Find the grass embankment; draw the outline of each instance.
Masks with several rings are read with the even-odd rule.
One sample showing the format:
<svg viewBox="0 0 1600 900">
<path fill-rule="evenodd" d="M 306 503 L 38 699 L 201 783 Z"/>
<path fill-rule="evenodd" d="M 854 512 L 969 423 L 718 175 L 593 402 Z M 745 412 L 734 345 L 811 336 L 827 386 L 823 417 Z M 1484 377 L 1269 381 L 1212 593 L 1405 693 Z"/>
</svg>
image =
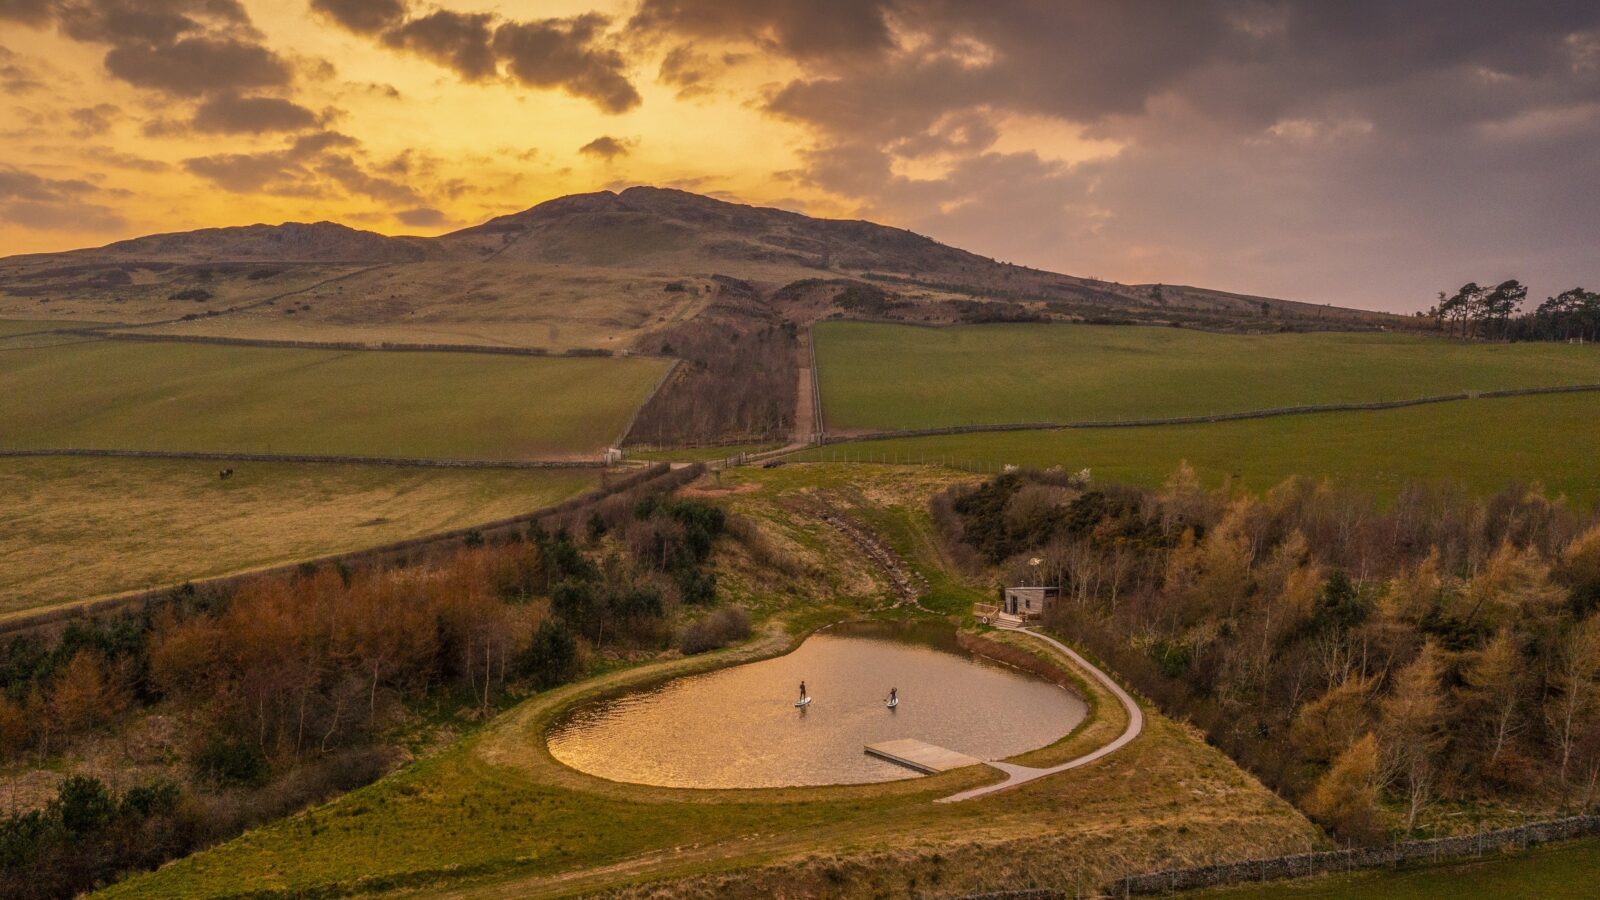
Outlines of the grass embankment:
<svg viewBox="0 0 1600 900">
<path fill-rule="evenodd" d="M 0 508 L 6 509 L 6 527 L 0 530 L 0 617 L 55 603 L 162 585 L 369 546 L 531 511 L 573 495 L 598 482 L 593 469 L 487 470 L 264 463 L 234 464 L 235 474 L 225 481 L 216 476 L 217 463 L 190 461 L 32 457 L 0 459 Z"/>
<path fill-rule="evenodd" d="M 654 359 L 508 357 L 482 354 L 363 352 L 109 341 L 10 351 L 0 372 L 0 446 L 11 448 L 84 448 L 501 459 L 591 454 L 616 440 L 667 364 Z"/>
<path fill-rule="evenodd" d="M 1259 335 L 1218 334 L 1175 328 L 1027 324 L 929 328 L 828 321 L 814 331 L 825 420 L 830 431 L 909 429 L 973 424 L 1094 421 L 1183 416 L 1325 403 L 1386 401 L 1469 391 L 1600 382 L 1600 348 L 1552 344 L 1469 344 L 1425 337 L 1379 333 L 1327 333 Z"/>
<path fill-rule="evenodd" d="M 1265 489 L 1292 475 L 1336 478 L 1346 485 L 1390 497 L 1408 482 L 1455 482 L 1481 493 L 1495 492 L 1514 480 L 1542 484 L 1548 492 L 1588 506 L 1600 500 L 1600 471 L 1592 464 L 1596 446 L 1600 448 L 1600 394 L 1574 394 L 1475 400 L 1393 410 L 1331 413 L 1197 425 L 943 435 L 845 444 L 797 454 L 795 460 L 841 459 L 944 463 L 993 470 L 1007 464 L 1044 467 L 1060 465 L 1071 471 L 1088 467 L 1096 479 L 1158 485 L 1185 459 L 1213 486 L 1228 477 L 1249 489 Z"/>
<path fill-rule="evenodd" d="M 1531 897 L 1578 900 L 1595 896 L 1596 873 L 1600 871 L 1600 840 L 1588 839 L 1506 854 L 1493 853 L 1477 859 L 1438 865 L 1421 865 L 1291 881 L 1273 882 L 1204 891 L 1188 895 L 1209 900 L 1243 900 L 1339 898 L 1343 900 L 1514 900 Z"/>
<path fill-rule="evenodd" d="M 863 608 L 860 603 L 816 603 L 810 607 L 791 607 L 751 644 L 712 655 L 660 662 L 618 671 L 534 697 L 447 752 L 328 805 L 110 889 L 110 897 L 199 897 L 246 892 L 387 891 L 458 896 L 534 896 L 616 888 L 663 879 L 685 879 L 674 888 L 708 894 L 787 892 L 862 896 L 925 891 L 954 892 L 1026 885 L 1091 886 L 1124 871 L 1311 847 L 1317 833 L 1299 814 L 1189 732 L 1154 714 L 1141 740 L 1098 763 L 982 800 L 948 806 L 932 800 L 999 777 L 996 772 L 975 767 L 938 776 L 873 785 L 807 789 L 699 791 L 617 784 L 564 768 L 549 755 L 542 733 L 571 704 L 657 679 L 749 660 L 791 647 L 802 629 L 773 628 L 781 620 L 809 627 Z M 816 564 L 818 552 L 846 558 L 853 551 L 805 512 L 803 494 L 842 498 L 848 492 L 891 507 L 924 494 L 943 476 L 935 472 L 903 473 L 875 468 L 809 467 L 801 470 L 746 471 L 727 490 L 728 503 L 761 519 L 780 549 Z M 1097 729 L 1121 729 L 1108 716 L 1043 752 L 1071 753 Z M 858 571 L 861 560 L 838 559 L 842 571 Z"/>
</svg>

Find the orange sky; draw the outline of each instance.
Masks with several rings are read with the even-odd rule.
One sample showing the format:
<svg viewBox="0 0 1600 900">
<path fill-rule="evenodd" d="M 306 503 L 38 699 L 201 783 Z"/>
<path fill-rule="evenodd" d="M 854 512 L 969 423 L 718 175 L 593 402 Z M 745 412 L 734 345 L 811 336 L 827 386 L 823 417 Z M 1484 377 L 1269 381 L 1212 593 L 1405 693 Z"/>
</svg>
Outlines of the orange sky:
<svg viewBox="0 0 1600 900">
<path fill-rule="evenodd" d="M 1600 3 L 1539 6 L 1496 0 L 1443 12 L 1434 0 L 1195 0 L 1177 5 L 1158 0 L 637 0 L 518 2 L 419 0 L 0 0 L 0 255 L 88 246 L 146 233 L 258 222 L 329 219 L 388 233 L 434 234 L 570 193 L 649 182 L 824 215 L 872 218 L 1008 261 L 1091 277 L 1189 284 L 1341 304 L 1411 311 L 1467 280 L 1525 279 L 1537 295 L 1600 279 L 1592 203 L 1576 186 L 1600 183 Z"/>
<path fill-rule="evenodd" d="M 183 160 L 209 154 L 269 152 L 285 145 L 285 134 L 146 134 L 146 125 L 174 113 L 172 100 L 109 77 L 101 63 L 104 47 L 63 38 L 52 29 L 0 23 L 0 40 L 49 86 L 11 95 L 0 109 L 0 133 L 6 134 L 3 162 L 49 178 L 90 181 L 102 192 L 98 200 L 124 221 L 107 225 L 90 217 L 41 229 L 0 222 L 0 249 L 7 253 L 66 249 L 138 234 L 255 222 L 329 219 L 388 233 L 437 233 L 570 193 L 600 189 L 616 182 L 678 184 L 702 192 L 729 192 L 754 201 L 795 203 L 795 187 L 773 179 L 774 172 L 795 168 L 803 129 L 767 118 L 746 101 L 786 68 L 780 62 L 729 68 L 713 92 L 685 99 L 653 78 L 663 51 L 645 52 L 629 60 L 629 72 L 644 100 L 634 109 L 614 115 L 559 89 L 527 88 L 505 79 L 469 84 L 428 61 L 396 52 L 307 15 L 302 3 L 247 2 L 247 6 L 267 45 L 306 59 L 291 92 L 296 102 L 316 111 L 333 110 L 326 127 L 361 140 L 364 157 L 379 165 L 407 152 L 427 167 L 405 179 L 418 187 L 424 205 L 444 213 L 439 225 L 407 226 L 392 203 L 335 187 L 312 196 L 223 192 L 183 168 Z M 102 132 L 89 134 L 72 113 L 104 104 L 117 107 Z M 600 136 L 613 136 L 630 149 L 625 157 L 607 160 L 578 150 Z M 541 3 L 541 12 L 556 16 L 584 11 L 592 4 Z M 812 192 L 807 205 L 829 213 L 843 211 L 842 205 Z M 454 8 L 491 10 L 508 4 L 457 3 Z M 111 154 L 136 158 L 135 168 L 111 162 Z M 317 61 L 331 62 L 336 74 L 318 71 Z M 392 86 L 399 96 L 374 86 Z"/>
</svg>

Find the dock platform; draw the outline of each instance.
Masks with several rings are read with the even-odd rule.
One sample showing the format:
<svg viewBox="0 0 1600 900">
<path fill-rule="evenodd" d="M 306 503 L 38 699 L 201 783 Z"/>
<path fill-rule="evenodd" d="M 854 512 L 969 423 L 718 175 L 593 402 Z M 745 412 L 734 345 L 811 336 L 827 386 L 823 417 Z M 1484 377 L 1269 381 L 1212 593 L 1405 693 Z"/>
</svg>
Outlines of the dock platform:
<svg viewBox="0 0 1600 900">
<path fill-rule="evenodd" d="M 936 774 L 967 766 L 981 764 L 982 760 L 912 738 L 906 738 L 866 745 L 864 749 L 867 754 L 901 765 L 926 774 Z"/>
</svg>

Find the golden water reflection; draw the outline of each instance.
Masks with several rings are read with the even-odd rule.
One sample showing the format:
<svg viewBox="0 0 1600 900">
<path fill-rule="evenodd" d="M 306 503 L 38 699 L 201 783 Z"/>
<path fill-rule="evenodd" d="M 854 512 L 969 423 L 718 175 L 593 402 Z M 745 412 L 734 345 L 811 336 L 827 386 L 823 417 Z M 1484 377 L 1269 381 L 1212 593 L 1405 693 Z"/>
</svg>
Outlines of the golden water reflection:
<svg viewBox="0 0 1600 900">
<path fill-rule="evenodd" d="M 612 780 L 661 786 L 715 788 L 867 783 L 917 777 L 911 770 L 865 755 L 864 744 L 910 737 L 983 759 L 1000 759 L 1052 743 L 1070 732 L 1088 712 L 1084 701 L 1054 684 L 960 650 L 948 625 L 871 623 L 836 626 L 815 634 L 786 656 L 684 678 L 574 709 L 547 737 L 554 757 L 573 768 Z M 814 701 L 804 711 L 794 707 L 801 679 Z M 889 711 L 883 703 L 891 687 L 899 687 L 901 703 Z"/>
</svg>

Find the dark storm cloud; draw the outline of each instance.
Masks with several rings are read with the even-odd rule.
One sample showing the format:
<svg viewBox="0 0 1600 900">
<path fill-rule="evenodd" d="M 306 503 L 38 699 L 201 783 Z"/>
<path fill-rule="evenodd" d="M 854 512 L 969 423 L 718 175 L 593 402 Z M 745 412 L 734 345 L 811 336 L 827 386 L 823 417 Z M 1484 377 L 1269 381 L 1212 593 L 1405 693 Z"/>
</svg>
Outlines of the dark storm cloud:
<svg viewBox="0 0 1600 900">
<path fill-rule="evenodd" d="M 192 124 L 197 131 L 212 133 L 241 133 L 258 134 L 272 132 L 296 131 L 312 127 L 318 123 L 318 116 L 311 110 L 290 101 L 274 97 L 241 96 L 229 93 L 218 95 L 207 100 L 198 107 Z"/>
<path fill-rule="evenodd" d="M 591 141 L 579 148 L 578 153 L 609 161 L 626 155 L 631 152 L 634 142 L 630 140 L 620 139 L 610 136 L 601 136 Z"/>
<path fill-rule="evenodd" d="M 312 9 L 326 16 L 346 29 L 359 34 L 375 34 L 399 23 L 406 17 L 407 7 L 403 0 L 311 0 Z"/>
<path fill-rule="evenodd" d="M 591 100 L 607 112 L 623 112 L 638 105 L 642 99 L 623 73 L 625 62 L 618 51 L 596 47 L 596 40 L 608 22 L 605 17 L 591 14 L 564 20 L 503 24 L 495 31 L 494 48 L 505 59 L 509 74 L 524 85 L 548 88 L 561 87 L 576 96 Z"/>
</svg>

